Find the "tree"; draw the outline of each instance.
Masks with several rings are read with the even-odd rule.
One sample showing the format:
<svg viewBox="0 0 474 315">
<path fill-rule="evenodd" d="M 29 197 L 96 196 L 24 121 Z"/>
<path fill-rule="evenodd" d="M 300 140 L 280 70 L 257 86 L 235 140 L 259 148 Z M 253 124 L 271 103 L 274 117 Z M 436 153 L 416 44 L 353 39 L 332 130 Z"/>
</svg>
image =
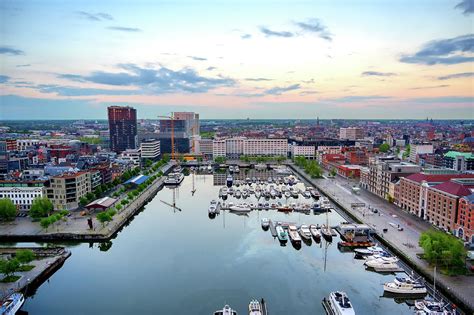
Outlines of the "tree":
<svg viewBox="0 0 474 315">
<path fill-rule="evenodd" d="M 101 212 L 97 214 L 96 218 L 101 222 L 104 227 L 105 225 L 105 223 L 110 221 L 112 220 L 112 216 L 107 212 Z"/>
<path fill-rule="evenodd" d="M 11 259 L 7 260 L 3 259 L 0 259 L 0 273 L 4 274 L 6 279 L 13 277 L 15 273 L 16 272 L 17 272 L 20 266 L 19 260 L 15 259 Z"/>
<path fill-rule="evenodd" d="M 386 143 L 384 143 L 379 146 L 379 151 L 383 153 L 385 153 L 389 151 L 390 149 L 390 145 Z"/>
<path fill-rule="evenodd" d="M 431 229 L 422 233 L 419 240 L 419 245 L 424 249 L 424 257 L 428 262 L 437 266 L 441 266 L 446 272 L 454 274 L 459 273 L 464 273 L 465 269 L 465 259 L 467 254 L 462 241 L 449 234 L 442 231 Z"/>
<path fill-rule="evenodd" d="M 218 157 L 216 157 L 215 160 L 216 163 L 221 164 L 225 163 L 226 162 L 226 158 L 222 156 Z"/>
<path fill-rule="evenodd" d="M 403 154 L 403 158 L 407 158 L 410 154 L 411 150 L 411 146 L 409 145 L 408 144 L 405 148 L 405 150 Z"/>
<path fill-rule="evenodd" d="M 89 201 L 88 200 L 88 199 L 83 196 L 84 197 L 80 197 L 79 202 L 80 205 L 83 206 L 87 205 Z"/>
<path fill-rule="evenodd" d="M 44 197 L 36 197 L 33 202 L 30 210 L 29 213 L 32 218 L 37 219 L 50 215 L 54 208 L 53 204 L 52 203 L 48 198 Z"/>
<path fill-rule="evenodd" d="M 10 199 L 4 198 L 5 199 L 0 199 L 0 220 L 9 221 L 13 220 L 15 218 L 17 211 L 16 207 Z"/>
<path fill-rule="evenodd" d="M 334 177 L 337 175 L 337 172 L 335 168 L 332 168 L 330 172 L 330 174 L 333 178 Z"/>
<path fill-rule="evenodd" d="M 15 258 L 22 264 L 27 264 L 29 263 L 35 259 L 35 255 L 33 251 L 28 249 L 24 249 L 22 250 L 18 250 L 16 253 Z"/>
</svg>

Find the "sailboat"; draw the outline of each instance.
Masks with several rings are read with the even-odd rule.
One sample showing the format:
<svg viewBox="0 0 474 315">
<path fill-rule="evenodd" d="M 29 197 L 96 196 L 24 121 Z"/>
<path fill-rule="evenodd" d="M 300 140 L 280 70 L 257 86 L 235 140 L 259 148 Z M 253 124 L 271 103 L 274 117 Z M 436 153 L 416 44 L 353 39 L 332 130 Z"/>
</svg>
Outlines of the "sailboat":
<svg viewBox="0 0 474 315">
<path fill-rule="evenodd" d="M 325 240 L 329 242 L 332 242 L 332 230 L 329 225 L 328 214 L 329 209 L 326 209 L 326 224 L 323 224 L 321 228 L 321 233 Z"/>
</svg>

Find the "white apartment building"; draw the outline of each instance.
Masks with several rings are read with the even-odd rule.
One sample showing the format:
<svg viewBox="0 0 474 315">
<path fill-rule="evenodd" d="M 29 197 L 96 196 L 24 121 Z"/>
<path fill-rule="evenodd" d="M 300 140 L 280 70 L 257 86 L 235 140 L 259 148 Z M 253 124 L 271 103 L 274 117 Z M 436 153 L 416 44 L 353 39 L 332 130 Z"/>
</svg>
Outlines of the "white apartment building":
<svg viewBox="0 0 474 315">
<path fill-rule="evenodd" d="M 410 152 L 409 161 L 415 163 L 419 162 L 417 160 L 418 155 L 423 154 L 431 154 L 435 151 L 432 144 L 411 144 L 410 147 Z"/>
<path fill-rule="evenodd" d="M 31 181 L 27 182 L 0 182 L 0 199 L 5 198 L 10 199 L 16 206 L 18 210 L 30 210 L 33 200 L 38 197 L 43 197 L 45 194 L 45 189 L 42 181 Z"/>
<path fill-rule="evenodd" d="M 127 149 L 120 154 L 120 159 L 122 160 L 131 162 L 135 167 L 139 167 L 140 166 L 141 154 L 140 149 Z"/>
<path fill-rule="evenodd" d="M 247 139 L 244 137 L 233 137 L 235 138 L 230 138 L 226 139 L 226 156 L 230 158 L 239 158 L 242 154 L 243 156 L 244 148 L 244 143 Z"/>
<path fill-rule="evenodd" d="M 315 155 L 316 151 L 315 146 L 303 146 L 291 145 L 290 151 L 292 157 L 302 156 L 306 158 L 313 159 L 315 158 Z"/>
<path fill-rule="evenodd" d="M 141 155 L 142 160 L 143 159 L 157 160 L 161 153 L 160 148 L 160 141 L 155 139 L 149 139 L 151 140 L 147 140 L 143 141 L 140 145 Z"/>
<path fill-rule="evenodd" d="M 263 155 L 270 156 L 287 156 L 288 150 L 288 143 L 287 139 L 247 139 L 244 141 L 243 152 L 244 155 L 255 156 Z"/>
<path fill-rule="evenodd" d="M 343 140 L 354 140 L 363 139 L 365 134 L 364 130 L 363 128 L 355 127 L 350 127 L 346 128 L 340 128 L 340 139 Z"/>
<path fill-rule="evenodd" d="M 217 157 L 225 157 L 226 155 L 226 140 L 222 139 L 218 140 L 213 140 L 212 146 L 213 144 L 212 153 L 214 159 Z"/>
<path fill-rule="evenodd" d="M 17 150 L 20 151 L 27 150 L 27 149 L 39 144 L 40 142 L 39 140 L 31 139 L 19 139 L 15 142 L 17 142 Z"/>
</svg>

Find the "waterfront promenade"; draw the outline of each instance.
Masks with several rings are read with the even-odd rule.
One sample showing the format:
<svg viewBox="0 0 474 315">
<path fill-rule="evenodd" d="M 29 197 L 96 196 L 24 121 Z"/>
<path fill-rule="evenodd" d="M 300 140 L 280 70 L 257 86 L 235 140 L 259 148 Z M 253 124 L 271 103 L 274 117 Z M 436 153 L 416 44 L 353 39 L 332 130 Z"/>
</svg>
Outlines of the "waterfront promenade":
<svg viewBox="0 0 474 315">
<path fill-rule="evenodd" d="M 330 198 L 346 211 L 359 221 L 368 224 L 374 228 L 379 237 L 383 239 L 397 254 L 402 256 L 412 264 L 428 278 L 432 280 L 434 269 L 424 260 L 418 257 L 423 251 L 418 244 L 419 237 L 422 232 L 432 227 L 429 223 L 422 220 L 406 212 L 394 205 L 362 189 L 356 195 L 352 191 L 352 187 L 355 182 L 337 177 L 332 179 L 328 178 L 312 179 L 301 169 L 295 165 L 289 164 L 291 168 Z M 437 280 L 437 287 L 441 287 L 448 294 L 456 297 L 469 308 L 469 313 L 474 313 L 474 276 L 447 276 L 438 272 L 436 276 Z M 378 213 L 369 212 L 366 207 L 354 208 L 350 205 L 363 202 L 367 207 L 377 208 Z M 403 227 L 403 232 L 397 229 L 398 226 Z M 384 229 L 388 229 L 386 233 L 381 232 Z"/>
<path fill-rule="evenodd" d="M 163 187 L 165 176 L 158 178 L 139 195 L 117 213 L 109 223 L 103 225 L 96 219 L 94 215 L 81 216 L 78 211 L 73 211 L 69 217 L 64 221 L 59 221 L 47 229 L 43 229 L 38 222 L 33 222 L 30 217 L 21 218 L 17 218 L 12 222 L 0 223 L 0 241 L 40 241 L 55 240 L 59 241 L 68 240 L 101 241 L 111 239 L 119 229 L 148 201 Z M 161 170 L 165 175 L 175 164 L 171 162 L 162 167 L 157 172 Z M 86 220 L 91 217 L 93 218 L 93 229 L 90 230 Z"/>
</svg>

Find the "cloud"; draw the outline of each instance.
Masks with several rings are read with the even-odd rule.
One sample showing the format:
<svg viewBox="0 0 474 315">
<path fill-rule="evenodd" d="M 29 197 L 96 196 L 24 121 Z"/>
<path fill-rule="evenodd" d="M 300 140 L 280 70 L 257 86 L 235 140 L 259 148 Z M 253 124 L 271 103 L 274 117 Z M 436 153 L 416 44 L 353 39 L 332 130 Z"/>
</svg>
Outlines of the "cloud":
<svg viewBox="0 0 474 315">
<path fill-rule="evenodd" d="M 256 78 L 246 78 L 243 80 L 248 81 L 258 82 L 263 81 L 272 81 L 273 79 L 266 78 L 260 77 Z"/>
<path fill-rule="evenodd" d="M 316 82 L 315 81 L 314 78 L 312 78 L 308 80 L 302 80 L 302 83 L 308 84 L 312 84 Z"/>
<path fill-rule="evenodd" d="M 468 15 L 472 13 L 474 13 L 474 0 L 463 0 L 455 6 L 455 9 L 459 9 L 463 10 L 463 14 Z"/>
<path fill-rule="evenodd" d="M 127 32 L 141 32 L 142 30 L 138 28 L 127 27 L 119 26 L 109 26 L 111 27 L 107 27 L 107 29 L 116 31 Z"/>
<path fill-rule="evenodd" d="M 39 92 L 46 93 L 56 93 L 60 96 L 82 96 L 105 95 L 130 95 L 137 94 L 140 92 L 136 90 L 114 90 L 106 89 L 86 88 L 82 88 L 67 86 L 63 86 L 51 84 L 52 85 L 46 84 L 36 86 Z"/>
<path fill-rule="evenodd" d="M 20 67 L 29 67 L 32 65 L 30 64 L 20 64 L 15 66 L 19 68 Z"/>
<path fill-rule="evenodd" d="M 110 21 L 115 19 L 109 14 L 101 12 L 97 13 L 92 13 L 84 11 L 77 11 L 76 13 L 80 18 L 89 20 L 90 21 L 103 21 L 108 20 Z"/>
<path fill-rule="evenodd" d="M 295 84 L 285 87 L 274 87 L 270 89 L 265 90 L 265 94 L 270 95 L 279 95 L 285 92 L 296 90 L 300 89 L 300 84 Z"/>
<path fill-rule="evenodd" d="M 209 67 L 205 69 L 208 71 L 212 71 L 217 69 L 217 68 L 213 66 L 209 66 Z"/>
<path fill-rule="evenodd" d="M 215 77 L 207 77 L 199 75 L 194 69 L 189 68 L 185 68 L 176 71 L 162 66 L 158 68 L 147 68 L 132 64 L 119 64 L 118 67 L 123 72 L 111 72 L 97 71 L 93 72 L 89 75 L 65 74 L 58 75 L 62 78 L 78 82 L 88 82 L 107 85 L 118 86 L 132 86 L 139 87 L 143 92 L 154 94 L 178 93 L 182 92 L 189 93 L 204 93 L 210 90 L 220 87 L 227 87 L 235 85 L 235 80 L 221 76 Z"/>
<path fill-rule="evenodd" d="M 248 34 L 243 34 L 240 36 L 242 40 L 243 39 L 249 39 L 253 36 L 252 35 L 247 33 Z"/>
<path fill-rule="evenodd" d="M 463 96 L 446 96 L 442 97 L 422 98 L 414 98 L 410 100 L 419 103 L 470 103 L 474 103 L 474 97 L 470 96 L 465 97 Z"/>
<path fill-rule="evenodd" d="M 22 55 L 25 53 L 21 50 L 17 49 L 6 46 L 0 46 L 0 54 L 17 55 Z"/>
<path fill-rule="evenodd" d="M 317 94 L 320 92 L 316 91 L 303 91 L 299 93 L 300 96 L 304 96 L 309 95 Z"/>
<path fill-rule="evenodd" d="M 442 76 L 438 77 L 438 80 L 445 80 L 459 78 L 473 77 L 474 76 L 474 72 L 467 72 L 463 73 L 458 73 Z"/>
<path fill-rule="evenodd" d="M 430 89 L 439 88 L 449 87 L 451 85 L 439 85 L 435 86 L 431 86 L 419 87 L 415 87 L 409 89 L 413 90 Z"/>
<path fill-rule="evenodd" d="M 313 33 L 317 34 L 319 37 L 329 41 L 332 41 L 332 36 L 325 25 L 322 24 L 320 20 L 316 19 L 309 19 L 309 20 L 302 22 L 295 22 L 295 26 L 296 24 L 302 30 L 306 32 Z"/>
<path fill-rule="evenodd" d="M 207 58 L 195 56 L 187 56 L 187 57 L 196 61 L 207 61 Z"/>
<path fill-rule="evenodd" d="M 9 81 L 10 77 L 5 75 L 0 75 L 0 83 L 7 83 L 5 82 Z"/>
<path fill-rule="evenodd" d="M 326 100 L 329 101 L 342 103 L 357 102 L 365 101 L 376 100 L 390 99 L 392 97 L 387 96 L 371 95 L 364 95 L 362 96 L 347 96 L 338 98 L 330 99 Z"/>
<path fill-rule="evenodd" d="M 474 51 L 474 35 L 470 34 L 459 36 L 454 38 L 431 41 L 423 45 L 422 49 L 411 55 L 405 55 L 400 58 L 400 62 L 419 64 L 433 65 L 438 64 L 456 64 L 474 61 L 474 57 L 472 54 Z"/>
<path fill-rule="evenodd" d="M 260 31 L 267 37 L 272 37 L 270 36 L 278 37 L 282 37 L 287 38 L 296 36 L 295 35 L 294 33 L 286 31 L 274 31 L 262 26 L 261 28 L 260 26 Z"/>
<path fill-rule="evenodd" d="M 370 71 L 366 71 L 361 73 L 362 76 L 380 76 L 384 77 L 395 76 L 398 74 L 390 72 L 384 72 Z"/>
</svg>

